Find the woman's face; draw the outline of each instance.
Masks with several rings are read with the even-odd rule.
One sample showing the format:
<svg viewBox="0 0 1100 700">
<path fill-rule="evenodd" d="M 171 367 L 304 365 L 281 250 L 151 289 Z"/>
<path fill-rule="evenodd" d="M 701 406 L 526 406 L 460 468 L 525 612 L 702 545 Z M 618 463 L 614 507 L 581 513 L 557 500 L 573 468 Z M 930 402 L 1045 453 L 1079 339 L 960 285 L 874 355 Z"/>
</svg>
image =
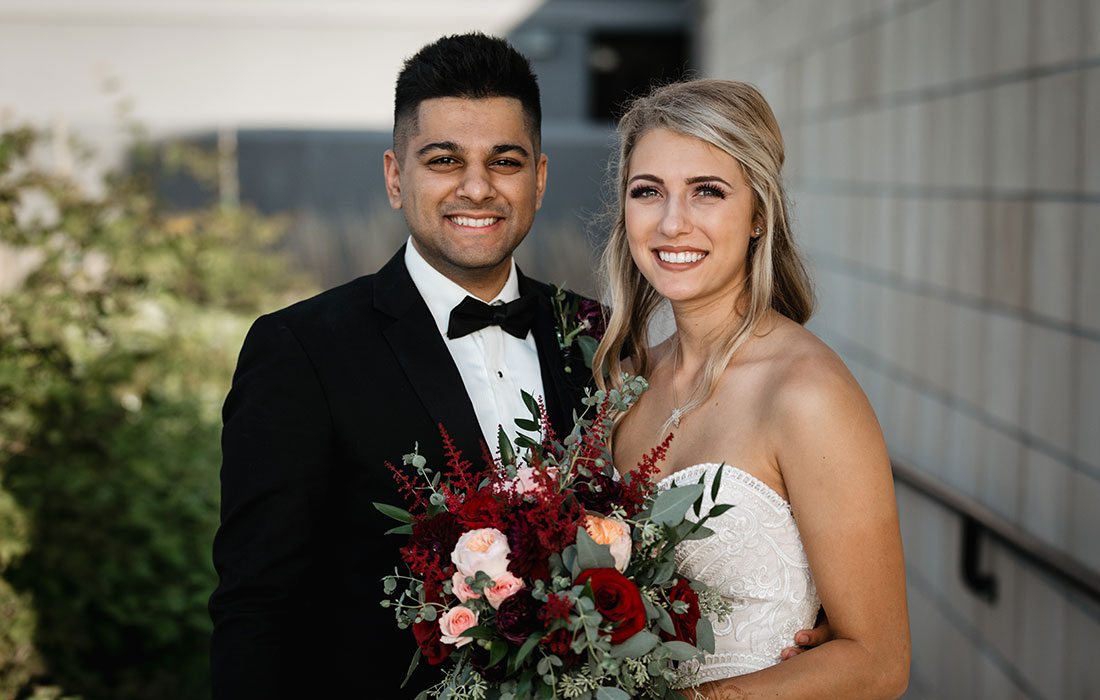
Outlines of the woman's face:
<svg viewBox="0 0 1100 700">
<path fill-rule="evenodd" d="M 753 228 L 753 193 L 738 162 L 725 152 L 699 139 L 664 129 L 655 129 L 641 136 L 629 161 L 625 202 L 625 219 L 627 236 L 633 258 L 640 271 L 659 293 L 674 302 L 707 301 L 739 293 L 745 280 L 748 247 Z"/>
</svg>

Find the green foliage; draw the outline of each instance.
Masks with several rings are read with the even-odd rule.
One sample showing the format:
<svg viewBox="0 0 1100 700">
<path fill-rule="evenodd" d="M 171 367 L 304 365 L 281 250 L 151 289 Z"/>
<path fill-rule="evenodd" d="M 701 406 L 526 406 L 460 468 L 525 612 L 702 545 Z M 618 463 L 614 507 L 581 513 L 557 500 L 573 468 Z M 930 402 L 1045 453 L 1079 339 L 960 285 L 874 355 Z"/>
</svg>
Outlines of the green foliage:
<svg viewBox="0 0 1100 700">
<path fill-rule="evenodd" d="M 70 178 L 37 166 L 40 135 L 26 127 L 0 133 L 0 246 L 31 260 L 26 276 L 0 294 L 0 697 L 59 698 L 70 692 L 91 700 L 206 698 L 209 622 L 204 605 L 215 583 L 209 551 L 218 516 L 219 411 L 244 334 L 253 317 L 305 293 L 305 287 L 274 248 L 281 234 L 281 223 L 233 206 L 214 206 L 188 213 L 165 213 L 141 168 L 106 177 L 93 194 Z"/>
</svg>

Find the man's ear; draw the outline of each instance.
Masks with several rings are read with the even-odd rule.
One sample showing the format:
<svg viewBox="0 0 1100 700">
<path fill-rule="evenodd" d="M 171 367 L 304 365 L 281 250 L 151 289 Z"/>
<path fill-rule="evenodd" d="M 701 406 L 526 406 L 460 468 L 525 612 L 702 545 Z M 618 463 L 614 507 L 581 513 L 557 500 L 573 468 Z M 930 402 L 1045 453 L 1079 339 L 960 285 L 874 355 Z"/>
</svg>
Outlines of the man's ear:
<svg viewBox="0 0 1100 700">
<path fill-rule="evenodd" d="M 392 149 L 387 149 L 383 156 L 384 176 L 387 195 L 391 208 L 396 209 L 402 209 L 402 204 L 400 170 L 398 159 L 395 153 Z"/>
<path fill-rule="evenodd" d="M 547 175 L 548 159 L 545 153 L 541 153 L 539 157 L 539 161 L 536 167 L 536 210 L 541 207 L 547 180 Z"/>
</svg>

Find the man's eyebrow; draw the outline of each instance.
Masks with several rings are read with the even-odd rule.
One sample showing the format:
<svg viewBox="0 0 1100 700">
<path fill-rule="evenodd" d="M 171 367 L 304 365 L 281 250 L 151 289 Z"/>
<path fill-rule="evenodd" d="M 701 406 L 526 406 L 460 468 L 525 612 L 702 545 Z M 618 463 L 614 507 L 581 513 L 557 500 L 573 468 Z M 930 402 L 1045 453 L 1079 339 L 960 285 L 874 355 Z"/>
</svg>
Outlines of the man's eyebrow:
<svg viewBox="0 0 1100 700">
<path fill-rule="evenodd" d="M 441 142 L 435 142 L 427 144 L 417 151 L 417 156 L 423 156 L 433 151 L 462 152 L 463 149 L 460 148 L 457 143 L 449 141 L 445 141 Z"/>
<path fill-rule="evenodd" d="M 495 145 L 491 150 L 492 155 L 500 155 L 511 152 L 517 152 L 524 157 L 529 157 L 529 152 L 523 147 L 517 144 L 510 144 L 507 143 Z"/>
</svg>

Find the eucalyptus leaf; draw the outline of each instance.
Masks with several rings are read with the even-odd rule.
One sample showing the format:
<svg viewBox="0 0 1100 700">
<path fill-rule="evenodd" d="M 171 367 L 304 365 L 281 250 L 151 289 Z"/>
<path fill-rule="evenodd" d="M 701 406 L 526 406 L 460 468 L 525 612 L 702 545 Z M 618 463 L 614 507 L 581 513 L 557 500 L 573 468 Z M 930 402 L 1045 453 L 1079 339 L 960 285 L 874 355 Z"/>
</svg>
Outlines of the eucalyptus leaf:
<svg viewBox="0 0 1100 700">
<path fill-rule="evenodd" d="M 666 633 L 671 635 L 675 635 L 675 629 L 671 617 L 666 609 L 660 606 L 657 606 L 659 616 L 657 622 L 660 629 Z"/>
<path fill-rule="evenodd" d="M 611 687 L 599 687 L 596 692 L 596 700 L 631 700 L 630 696 L 624 691 L 620 689 Z"/>
<path fill-rule="evenodd" d="M 673 576 L 675 572 L 675 568 L 676 564 L 674 560 L 669 559 L 660 563 L 656 569 L 653 581 L 653 585 L 660 585 L 670 580 Z"/>
<path fill-rule="evenodd" d="M 676 526 L 682 522 L 689 508 L 705 489 L 700 483 L 690 485 L 673 487 L 659 494 L 653 504 L 650 519 L 659 525 Z"/>
<path fill-rule="evenodd" d="M 412 676 L 417 667 L 422 654 L 422 650 L 418 648 L 415 652 L 408 667 L 405 677 L 400 686 L 403 689 Z"/>
<path fill-rule="evenodd" d="M 407 511 L 401 508 L 384 503 L 374 502 L 373 505 L 379 512 L 402 523 L 411 523 L 414 517 Z"/>
<path fill-rule="evenodd" d="M 575 339 L 581 351 L 585 366 L 591 369 L 598 344 L 595 338 L 585 335 L 581 335 Z"/>
<path fill-rule="evenodd" d="M 490 647 L 490 655 L 488 667 L 494 666 L 504 659 L 508 652 L 509 648 L 509 644 L 505 641 L 501 639 L 494 639 Z"/>
<path fill-rule="evenodd" d="M 696 646 L 707 653 L 713 653 L 715 648 L 715 641 L 712 623 L 706 615 L 702 615 L 699 619 L 696 626 L 696 636 L 697 642 Z"/>
<path fill-rule="evenodd" d="M 595 568 L 614 568 L 615 562 L 608 545 L 600 545 L 593 540 L 584 527 L 578 527 L 576 541 L 577 565 L 580 571 Z"/>
<path fill-rule="evenodd" d="M 664 648 L 668 650 L 672 659 L 678 661 L 687 661 L 703 653 L 700 650 L 693 646 L 684 642 L 676 641 L 664 642 Z"/>
<path fill-rule="evenodd" d="M 515 664 L 517 669 L 535 648 L 543 636 L 541 632 L 537 632 L 528 637 L 528 638 L 519 649 L 515 658 Z"/>
<path fill-rule="evenodd" d="M 660 642 L 660 638 L 656 635 L 646 630 L 641 630 L 620 644 L 612 647 L 610 655 L 614 658 L 638 658 L 650 652 Z"/>
</svg>

